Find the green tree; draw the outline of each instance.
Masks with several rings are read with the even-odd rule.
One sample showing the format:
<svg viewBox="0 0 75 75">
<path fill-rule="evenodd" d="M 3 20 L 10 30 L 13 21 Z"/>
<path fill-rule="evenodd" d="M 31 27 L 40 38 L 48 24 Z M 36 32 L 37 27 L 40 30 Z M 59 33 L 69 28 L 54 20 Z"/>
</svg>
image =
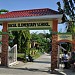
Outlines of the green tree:
<svg viewBox="0 0 75 75">
<path fill-rule="evenodd" d="M 29 52 L 30 44 L 30 37 L 31 39 L 29 30 L 23 30 L 25 31 L 21 30 L 23 31 L 12 31 L 11 33 L 13 37 L 14 35 L 14 38 L 10 40 L 14 40 L 13 41 L 12 47 L 14 44 L 17 44 L 18 48 L 18 52 L 24 53 L 24 51 L 26 55 L 27 54 L 28 56 Z M 10 38 L 11 38 L 11 37 L 10 36 Z"/>
<path fill-rule="evenodd" d="M 39 42 L 39 47 L 40 49 L 44 49 L 45 52 L 50 52 L 51 43 L 50 45 L 51 34 L 46 33 L 42 33 L 36 34 L 38 33 L 32 33 L 31 36 L 31 40 L 33 40 L 37 41 L 38 44 Z"/>
<path fill-rule="evenodd" d="M 65 7 L 61 8 L 61 3 L 59 2 L 57 2 L 58 7 L 58 11 L 62 14 L 63 14 L 62 22 L 67 22 L 67 32 L 70 32 L 75 33 L 75 0 L 63 0 L 63 4 L 64 6 Z M 68 19 L 68 17 L 69 17 L 69 18 Z"/>
<path fill-rule="evenodd" d="M 26 50 L 26 54 L 29 54 L 30 42 L 30 37 L 31 39 L 29 30 L 24 30 L 26 31 L 19 31 L 19 48 L 23 53 L 25 49 Z"/>
<path fill-rule="evenodd" d="M 14 46 L 12 45 L 17 44 L 18 48 L 18 52 L 20 53 L 24 53 L 24 61 L 26 58 L 25 59 L 26 55 L 30 54 L 30 37 L 31 39 L 29 30 L 23 30 L 25 31 L 22 30 L 20 31 L 13 31 L 11 32 L 11 36 L 9 37 L 11 41 L 13 39 L 13 41 L 10 45 Z M 13 36 L 14 38 L 12 38 Z"/>
<path fill-rule="evenodd" d="M 63 9 L 60 2 L 57 2 L 58 7 L 58 11 L 62 14 L 63 14 L 62 22 L 66 22 L 67 26 L 66 24 L 67 33 L 68 32 L 72 33 L 74 41 L 75 39 L 75 0 L 62 0 L 63 2 Z M 69 51 L 71 47 L 71 46 L 68 41 L 67 43 L 67 48 L 65 45 L 65 49 L 66 47 Z"/>
<path fill-rule="evenodd" d="M 0 14 L 2 14 L 6 12 L 10 12 L 9 11 L 5 9 L 1 9 L 0 12 Z"/>
</svg>

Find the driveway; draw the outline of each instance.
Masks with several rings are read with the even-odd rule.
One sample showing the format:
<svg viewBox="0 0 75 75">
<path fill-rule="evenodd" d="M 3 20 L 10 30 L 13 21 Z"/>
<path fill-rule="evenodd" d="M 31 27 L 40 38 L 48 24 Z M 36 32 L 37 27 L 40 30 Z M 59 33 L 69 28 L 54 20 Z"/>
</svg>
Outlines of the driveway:
<svg viewBox="0 0 75 75">
<path fill-rule="evenodd" d="M 0 66 L 0 75 L 75 75 L 75 72 L 71 71 L 73 70 L 62 69 L 64 68 L 56 69 L 53 74 L 52 72 L 51 74 L 50 70 L 51 64 L 50 66 L 51 60 L 50 62 L 51 58 L 50 54 L 45 54 L 47 53 L 44 54 L 40 57 L 38 59 L 34 60 L 34 62 L 23 63 L 23 62 L 18 61 L 18 64 L 13 66 L 11 66 L 8 68 L 7 68 Z"/>
<path fill-rule="evenodd" d="M 50 55 L 49 54 L 45 54 L 43 55 L 37 59 L 35 60 L 34 61 L 34 62 L 23 63 L 23 62 L 18 61 L 18 64 L 13 66 L 8 67 L 10 68 L 0 67 L 0 75 L 50 75 L 49 68 L 50 70 Z"/>
</svg>

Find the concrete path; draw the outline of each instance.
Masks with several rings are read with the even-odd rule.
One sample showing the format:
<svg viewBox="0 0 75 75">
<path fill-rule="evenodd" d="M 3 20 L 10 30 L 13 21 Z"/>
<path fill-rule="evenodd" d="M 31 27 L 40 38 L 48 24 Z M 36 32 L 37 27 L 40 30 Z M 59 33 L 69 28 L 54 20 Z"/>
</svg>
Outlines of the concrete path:
<svg viewBox="0 0 75 75">
<path fill-rule="evenodd" d="M 50 55 L 49 54 L 45 54 L 43 55 L 39 58 L 37 59 L 33 62 L 24 63 L 20 62 L 16 65 L 9 68 L 6 68 L 0 67 L 0 75 L 50 75 L 49 69 L 50 65 Z"/>
<path fill-rule="evenodd" d="M 50 69 L 51 64 L 50 66 L 51 60 L 50 62 L 51 58 L 49 54 L 45 54 L 43 55 L 37 59 L 33 62 L 24 63 L 20 62 L 18 62 L 18 64 L 14 66 L 12 66 L 9 68 L 1 67 L 0 65 L 0 75 L 71 75 L 75 75 L 75 72 L 71 71 L 73 70 L 68 70 L 60 68 L 61 69 L 56 69 L 56 71 L 52 74 L 51 74 Z"/>
</svg>

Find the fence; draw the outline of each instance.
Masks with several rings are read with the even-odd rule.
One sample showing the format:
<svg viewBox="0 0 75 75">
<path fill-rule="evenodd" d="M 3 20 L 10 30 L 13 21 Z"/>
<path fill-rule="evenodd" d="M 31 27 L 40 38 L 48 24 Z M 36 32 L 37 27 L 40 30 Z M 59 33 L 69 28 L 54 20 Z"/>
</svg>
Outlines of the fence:
<svg viewBox="0 0 75 75">
<path fill-rule="evenodd" d="M 15 64 L 17 61 L 17 44 L 15 45 L 11 48 L 8 48 L 8 66 Z"/>
</svg>

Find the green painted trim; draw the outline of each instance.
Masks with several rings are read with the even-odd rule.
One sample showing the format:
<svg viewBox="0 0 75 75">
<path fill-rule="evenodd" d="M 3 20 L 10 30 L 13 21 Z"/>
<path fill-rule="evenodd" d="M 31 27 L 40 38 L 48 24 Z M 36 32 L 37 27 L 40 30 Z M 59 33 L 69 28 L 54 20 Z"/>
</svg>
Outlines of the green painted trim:
<svg viewBox="0 0 75 75">
<path fill-rule="evenodd" d="M 67 34 L 72 35 L 74 33 L 70 33 L 66 32 L 67 33 L 57 33 L 60 34 Z"/>
<path fill-rule="evenodd" d="M 0 35 L 2 35 L 2 32 L 0 32 Z"/>
<path fill-rule="evenodd" d="M 51 28 L 49 27 L 47 28 L 9 28 L 7 29 L 13 31 L 24 30 L 51 30 Z"/>
<path fill-rule="evenodd" d="M 7 32 L 2 32 L 2 34 L 10 34 Z"/>
<path fill-rule="evenodd" d="M 49 29 L 48 28 L 42 29 L 43 28 L 37 29 L 39 28 L 35 29 L 26 29 L 28 28 L 24 29 L 23 28 L 21 29 L 16 30 L 18 29 L 9 29 L 10 32 L 10 30 L 13 31 L 26 30 L 44 30 L 48 29 L 46 30 L 51 30 L 51 34 L 59 34 L 57 35 L 63 34 L 68 35 L 66 34 L 71 35 L 75 33 L 65 33 L 53 32 L 52 31 L 49 27 Z M 11 35 L 10 34 L 9 32 L 8 32 L 0 32 L 0 35 L 5 34 Z"/>
<path fill-rule="evenodd" d="M 0 41 L 1 46 L 2 44 L 2 42 Z"/>
<path fill-rule="evenodd" d="M 11 35 L 8 33 L 10 32 L 0 32 L 0 35 L 5 34 Z"/>
<path fill-rule="evenodd" d="M 53 32 L 51 30 L 51 34 L 59 34 L 57 35 L 62 34 L 68 35 L 66 34 L 71 35 L 75 33 L 71 33 L 67 32 L 65 33 Z"/>
</svg>

